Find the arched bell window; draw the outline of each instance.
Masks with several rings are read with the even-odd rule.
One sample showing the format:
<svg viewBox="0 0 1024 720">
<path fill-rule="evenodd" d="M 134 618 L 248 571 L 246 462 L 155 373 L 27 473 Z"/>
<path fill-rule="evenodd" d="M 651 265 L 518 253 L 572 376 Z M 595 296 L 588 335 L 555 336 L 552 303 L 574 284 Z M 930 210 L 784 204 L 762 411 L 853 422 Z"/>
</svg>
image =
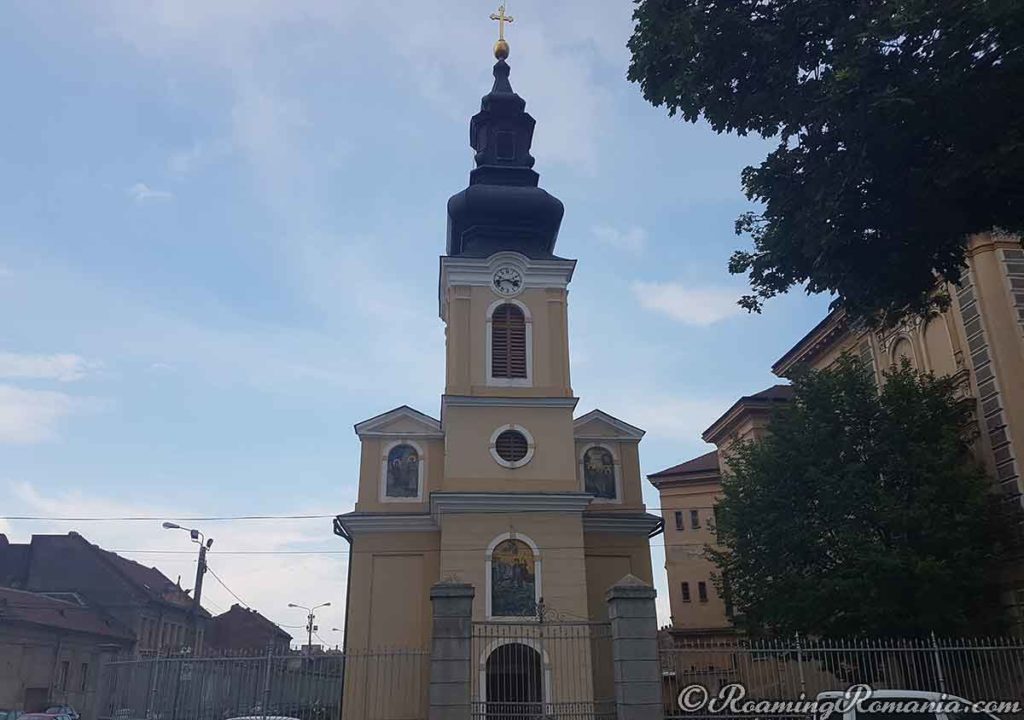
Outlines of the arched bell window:
<svg viewBox="0 0 1024 720">
<path fill-rule="evenodd" d="M 494 307 L 488 319 L 489 329 L 489 379 L 519 384 L 528 381 L 530 374 L 529 341 L 529 319 L 519 303 L 505 302 Z"/>
</svg>

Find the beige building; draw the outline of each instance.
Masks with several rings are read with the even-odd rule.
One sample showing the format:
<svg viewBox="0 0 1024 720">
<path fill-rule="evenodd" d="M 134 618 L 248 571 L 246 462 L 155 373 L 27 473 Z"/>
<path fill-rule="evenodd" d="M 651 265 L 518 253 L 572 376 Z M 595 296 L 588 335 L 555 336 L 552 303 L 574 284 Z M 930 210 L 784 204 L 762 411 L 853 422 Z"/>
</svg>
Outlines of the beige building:
<svg viewBox="0 0 1024 720">
<path fill-rule="evenodd" d="M 583 620 L 607 618 L 604 592 L 627 573 L 653 583 L 648 536 L 659 528 L 660 519 L 644 511 L 638 449 L 643 431 L 598 409 L 574 418 L 578 399 L 571 388 L 568 337 L 568 289 L 577 261 L 555 256 L 554 247 L 563 211 L 561 202 L 540 188 L 529 152 L 534 122 L 508 82 L 509 66 L 500 58 L 494 69 L 494 86 L 471 123 L 471 143 L 477 155 L 469 186 L 448 201 L 448 244 L 439 266 L 438 311 L 446 331 L 446 375 L 439 420 L 405 405 L 355 425 L 362 446 L 356 509 L 337 518 L 334 529 L 351 543 L 345 643 L 348 652 L 390 647 L 428 648 L 431 636 L 430 586 L 447 579 L 474 585 L 473 620 L 510 626 L 537 620 L 542 612 Z M 504 654 L 507 661 L 544 664 L 544 673 L 579 673 L 587 659 L 576 657 L 574 667 L 552 668 L 531 649 Z M 507 643 L 495 642 L 484 648 L 478 662 L 490 674 L 490 655 Z M 557 701 L 557 681 L 545 681 L 543 695 L 526 700 Z M 475 701 L 485 701 L 490 679 L 481 682 Z M 528 676 L 531 668 L 512 669 Z"/>
<path fill-rule="evenodd" d="M 850 322 L 841 309 L 830 313 L 771 367 L 774 374 L 784 379 L 796 366 L 829 367 L 844 352 L 854 353 L 869 366 L 881 382 L 881 372 L 906 356 L 916 368 L 954 377 L 962 396 L 974 400 L 980 434 L 976 444 L 977 457 L 985 464 L 997 492 L 1016 508 L 1021 505 L 1022 485 L 1020 466 L 1024 434 L 1024 251 L 1019 240 L 1005 235 L 987 234 L 972 237 L 968 251 L 968 268 L 959 287 L 950 286 L 951 306 L 947 311 L 929 320 L 912 319 L 895 328 L 877 334 Z M 700 549 L 714 538 L 706 526 L 718 498 L 722 465 L 728 463 L 729 445 L 741 439 L 758 439 L 768 428 L 772 407 L 790 396 L 787 386 L 777 386 L 739 400 L 701 436 L 717 449 L 693 460 L 648 476 L 660 493 L 666 532 L 666 570 L 668 574 L 673 630 L 684 635 L 728 632 L 731 625 L 726 600 L 717 597 L 709 579 L 714 569 Z M 1006 604 L 1020 627 L 1024 594 L 1024 564 L 1013 560 L 1004 578 Z M 706 600 L 701 594 L 702 582 L 707 588 Z M 701 525 L 693 527 L 692 517 Z"/>
</svg>

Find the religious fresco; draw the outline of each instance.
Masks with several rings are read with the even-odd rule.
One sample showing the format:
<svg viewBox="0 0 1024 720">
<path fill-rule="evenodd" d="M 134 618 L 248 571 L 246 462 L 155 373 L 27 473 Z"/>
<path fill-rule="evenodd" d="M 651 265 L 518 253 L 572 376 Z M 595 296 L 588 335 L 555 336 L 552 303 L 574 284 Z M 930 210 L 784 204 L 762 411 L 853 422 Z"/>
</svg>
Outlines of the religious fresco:
<svg viewBox="0 0 1024 720">
<path fill-rule="evenodd" d="M 603 447 L 591 447 L 584 453 L 583 464 L 585 491 L 594 495 L 598 498 L 615 499 L 616 495 L 614 459 L 610 451 Z"/>
<path fill-rule="evenodd" d="M 387 460 L 386 493 L 387 497 L 416 497 L 419 493 L 419 464 L 420 460 L 416 450 L 412 445 L 396 445 L 389 451 Z"/>
<path fill-rule="evenodd" d="M 525 543 L 519 540 L 508 539 L 499 543 L 492 553 L 491 560 L 491 612 L 494 617 L 511 617 L 532 616 L 536 615 L 536 590 L 535 559 L 532 549 Z"/>
</svg>

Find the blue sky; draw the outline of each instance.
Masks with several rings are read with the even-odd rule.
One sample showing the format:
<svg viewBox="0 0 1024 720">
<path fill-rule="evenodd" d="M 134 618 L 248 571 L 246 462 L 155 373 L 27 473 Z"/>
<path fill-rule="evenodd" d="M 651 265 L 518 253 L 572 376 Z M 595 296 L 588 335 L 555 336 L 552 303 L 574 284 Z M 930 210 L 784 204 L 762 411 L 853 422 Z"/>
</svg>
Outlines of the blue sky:
<svg viewBox="0 0 1024 720">
<path fill-rule="evenodd" d="M 443 330 L 436 308 L 437 257 L 445 248 L 445 200 L 466 185 L 471 162 L 467 124 L 491 82 L 492 3 L 476 0 L 429 6 L 416 2 L 177 0 L 40 3 L 6 2 L 0 30 L 0 82 L 5 94 L 0 160 L 0 363 L 0 505 L 8 514 L 87 515 L 333 514 L 351 509 L 359 451 L 352 424 L 404 402 L 437 416 L 443 378 Z M 557 252 L 580 260 L 569 297 L 573 382 L 582 413 L 597 407 L 649 431 L 641 446 L 643 470 L 650 473 L 708 450 L 698 436 L 736 397 L 775 383 L 768 367 L 823 315 L 828 299 L 796 293 L 770 303 L 763 316 L 749 316 L 734 305 L 745 284 L 726 272 L 727 257 L 745 242 L 733 234 L 733 219 L 750 206 L 740 191 L 739 172 L 765 155 L 767 142 L 713 134 L 704 124 L 688 125 L 647 104 L 626 78 L 631 2 L 511 0 L 511 82 L 537 120 L 534 150 L 542 185 L 567 205 Z M 229 555 L 236 550 L 343 550 L 328 521 L 210 523 L 202 528 L 216 539 L 210 565 L 243 600 L 285 625 L 303 622 L 286 604 L 333 601 L 320 625 L 326 642 L 341 641 L 325 628 L 341 625 L 346 559 L 335 555 Z M 149 523 L 0 522 L 12 539 L 73 529 L 113 550 L 191 551 L 186 538 Z M 191 583 L 191 554 L 124 553 Z M 205 592 L 215 613 L 235 600 L 213 581 Z M 662 591 L 661 552 L 653 554 Z"/>
</svg>

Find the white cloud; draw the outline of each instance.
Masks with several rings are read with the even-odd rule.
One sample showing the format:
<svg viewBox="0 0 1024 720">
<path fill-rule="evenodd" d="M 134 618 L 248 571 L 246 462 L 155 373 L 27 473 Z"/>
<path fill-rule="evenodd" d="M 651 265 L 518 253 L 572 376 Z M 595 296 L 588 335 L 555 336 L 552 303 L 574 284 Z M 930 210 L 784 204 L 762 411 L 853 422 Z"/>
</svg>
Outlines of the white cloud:
<svg viewBox="0 0 1024 720">
<path fill-rule="evenodd" d="M 270 521 L 248 521 L 181 523 L 195 526 L 215 541 L 207 559 L 211 568 L 243 601 L 277 623 L 289 625 L 304 623 L 304 612 L 287 608 L 289 602 L 308 604 L 330 601 L 332 606 L 318 611 L 319 634 L 332 644 L 342 642 L 340 633 L 330 634 L 330 627 L 343 627 L 344 594 L 348 544 L 332 535 L 328 519 L 294 520 L 281 519 Z M 162 530 L 160 520 L 218 514 L 206 506 L 190 506 L 169 501 L 135 501 L 72 490 L 45 491 L 23 482 L 11 482 L 3 490 L 5 507 L 18 514 L 48 516 L 121 517 L 156 517 L 153 521 L 92 522 L 10 521 L 5 529 L 13 542 L 26 542 L 33 533 L 63 534 L 74 528 L 89 541 L 145 565 L 155 566 L 174 582 L 180 575 L 182 587 L 192 588 L 195 571 L 195 548 L 183 532 Z M 203 591 L 203 606 L 217 615 L 238 601 L 211 575 L 207 575 Z M 301 508 L 277 509 L 282 514 L 322 514 L 322 509 Z M 288 551 L 296 554 L 237 554 L 251 551 Z M 304 640 L 299 629 L 285 628 L 297 641 Z M 342 507 L 350 507 L 355 498 L 345 497 Z M 320 554 L 314 551 L 328 551 L 336 554 Z"/>
<path fill-rule="evenodd" d="M 8 277 L 13 274 L 11 270 L 6 266 L 0 263 L 0 277 Z"/>
<path fill-rule="evenodd" d="M 647 237 L 646 232 L 643 228 L 636 226 L 632 227 L 627 230 L 620 230 L 608 225 L 597 225 L 592 228 L 593 235 L 600 243 L 613 248 L 639 254 L 644 250 Z"/>
<path fill-rule="evenodd" d="M 173 193 L 166 191 L 153 189 L 141 182 L 138 182 L 126 189 L 127 194 L 136 202 L 140 203 L 152 200 L 166 200 L 174 198 Z"/>
<path fill-rule="evenodd" d="M 57 435 L 57 428 L 61 420 L 75 410 L 75 399 L 65 393 L 39 390 L 28 390 L 5 384 L 0 384 L 0 443 L 21 444 L 32 444 L 54 439 Z"/>
<path fill-rule="evenodd" d="M 9 379 L 54 380 L 65 382 L 78 380 L 85 376 L 88 370 L 96 367 L 96 363 L 88 362 L 79 355 L 66 353 L 50 354 L 32 354 L 5 352 L 0 352 L 0 378 Z"/>
<path fill-rule="evenodd" d="M 684 324 L 698 326 L 708 326 L 727 318 L 740 314 L 742 310 L 737 303 L 737 292 L 733 289 L 721 287 L 688 287 L 679 283 L 665 282 L 635 282 L 632 289 L 643 308 L 661 313 Z"/>
</svg>

